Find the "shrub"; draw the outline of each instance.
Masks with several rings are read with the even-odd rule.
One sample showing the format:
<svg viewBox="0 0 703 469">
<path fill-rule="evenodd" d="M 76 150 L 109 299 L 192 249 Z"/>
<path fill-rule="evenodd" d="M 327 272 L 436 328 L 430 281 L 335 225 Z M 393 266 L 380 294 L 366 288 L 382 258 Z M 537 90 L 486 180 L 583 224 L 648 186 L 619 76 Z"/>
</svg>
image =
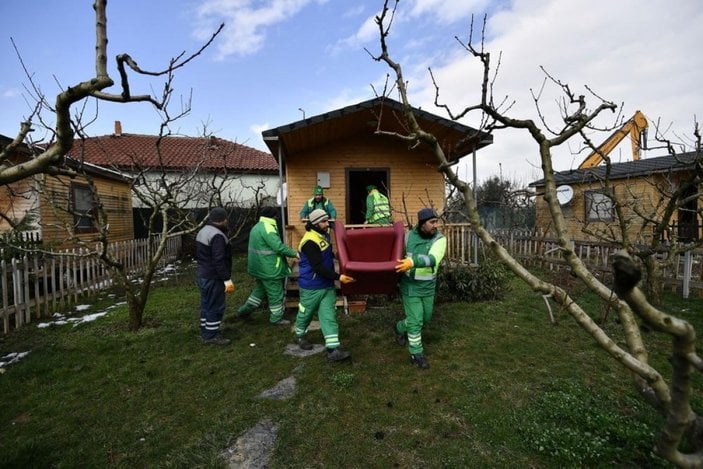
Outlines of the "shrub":
<svg viewBox="0 0 703 469">
<path fill-rule="evenodd" d="M 437 298 L 448 301 L 477 301 L 498 300 L 504 298 L 509 289 L 510 272 L 503 264 L 486 255 L 476 267 L 463 264 L 446 265 L 441 268 L 438 274 Z"/>
</svg>

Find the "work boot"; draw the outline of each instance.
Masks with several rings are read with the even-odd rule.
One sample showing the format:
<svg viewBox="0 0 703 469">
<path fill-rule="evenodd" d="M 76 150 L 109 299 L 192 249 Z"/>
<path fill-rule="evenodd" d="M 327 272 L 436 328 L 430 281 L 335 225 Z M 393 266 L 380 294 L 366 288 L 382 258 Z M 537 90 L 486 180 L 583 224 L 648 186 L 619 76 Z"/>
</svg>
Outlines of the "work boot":
<svg viewBox="0 0 703 469">
<path fill-rule="evenodd" d="M 205 345 L 221 345 L 219 346 L 229 345 L 231 342 L 231 340 L 220 336 L 221 335 L 218 335 L 214 337 L 209 339 L 202 339 L 202 343 Z"/>
<path fill-rule="evenodd" d="M 332 349 L 327 348 L 327 360 L 331 362 L 338 362 L 346 360 L 352 357 L 351 356 L 350 353 L 343 350 L 339 347 Z"/>
<path fill-rule="evenodd" d="M 424 369 L 425 369 L 429 368 L 429 364 L 426 358 L 421 354 L 411 354 L 411 363 L 419 368 Z"/>
<path fill-rule="evenodd" d="M 401 346 L 405 346 L 407 343 L 407 335 L 403 333 L 402 335 L 397 329 L 397 326 L 394 322 L 393 329 L 396 343 Z"/>
<path fill-rule="evenodd" d="M 307 341 L 308 340 L 304 337 L 297 337 L 296 341 L 300 349 L 305 350 L 309 350 L 313 349 L 313 344 Z"/>
<path fill-rule="evenodd" d="M 253 319 L 252 312 L 245 312 L 243 313 L 239 313 L 235 314 L 235 319 L 237 320 L 250 322 Z"/>
<path fill-rule="evenodd" d="M 272 324 L 282 326 L 290 325 L 290 321 L 286 319 L 282 318 L 283 319 L 280 319 Z"/>
</svg>

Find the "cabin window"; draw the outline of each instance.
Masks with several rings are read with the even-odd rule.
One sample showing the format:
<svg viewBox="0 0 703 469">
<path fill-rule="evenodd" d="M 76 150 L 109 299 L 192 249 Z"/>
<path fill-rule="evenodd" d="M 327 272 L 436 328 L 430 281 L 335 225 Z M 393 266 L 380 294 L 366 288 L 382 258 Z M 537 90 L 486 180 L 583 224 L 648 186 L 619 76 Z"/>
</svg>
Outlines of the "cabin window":
<svg viewBox="0 0 703 469">
<path fill-rule="evenodd" d="M 608 222 L 614 220 L 614 209 L 612 196 L 608 192 L 601 190 L 593 190 L 584 192 L 585 204 L 586 220 L 589 222 Z"/>
<path fill-rule="evenodd" d="M 71 183 L 71 210 L 74 216 L 74 228 L 77 233 L 93 232 L 97 231 L 95 224 L 95 217 L 97 205 L 90 186 L 81 184 Z"/>
</svg>

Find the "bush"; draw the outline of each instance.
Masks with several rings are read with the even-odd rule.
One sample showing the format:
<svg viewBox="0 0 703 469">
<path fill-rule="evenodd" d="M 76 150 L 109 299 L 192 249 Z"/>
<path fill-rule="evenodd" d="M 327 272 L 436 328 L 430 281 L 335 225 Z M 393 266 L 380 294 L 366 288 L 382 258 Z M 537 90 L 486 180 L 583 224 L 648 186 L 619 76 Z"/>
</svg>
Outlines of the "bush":
<svg viewBox="0 0 703 469">
<path fill-rule="evenodd" d="M 472 266 L 461 264 L 447 265 L 440 269 L 437 282 L 437 298 L 447 301 L 477 301 L 498 300 L 504 298 L 509 289 L 510 272 L 503 264 L 487 256 L 480 260 L 478 266 Z"/>
</svg>

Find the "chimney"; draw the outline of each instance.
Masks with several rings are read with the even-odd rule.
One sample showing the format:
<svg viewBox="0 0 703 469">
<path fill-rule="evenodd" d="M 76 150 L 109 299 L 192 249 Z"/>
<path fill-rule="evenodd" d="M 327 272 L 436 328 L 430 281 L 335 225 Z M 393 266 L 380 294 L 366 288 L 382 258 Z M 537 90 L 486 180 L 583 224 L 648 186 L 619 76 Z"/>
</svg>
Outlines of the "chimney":
<svg viewBox="0 0 703 469">
<path fill-rule="evenodd" d="M 119 137 L 120 136 L 122 135 L 122 129 L 121 122 L 119 121 L 115 121 L 114 126 L 114 135 Z"/>
</svg>

